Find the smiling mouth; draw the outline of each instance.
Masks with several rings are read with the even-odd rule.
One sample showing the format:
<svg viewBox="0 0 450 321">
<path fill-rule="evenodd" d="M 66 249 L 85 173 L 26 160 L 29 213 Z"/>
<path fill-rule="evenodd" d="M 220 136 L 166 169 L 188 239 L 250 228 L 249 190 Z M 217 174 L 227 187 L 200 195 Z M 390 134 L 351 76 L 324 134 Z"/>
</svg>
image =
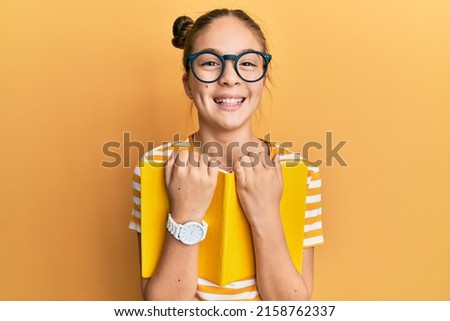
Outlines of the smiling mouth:
<svg viewBox="0 0 450 321">
<path fill-rule="evenodd" d="M 245 101 L 245 98 L 214 98 L 214 102 L 217 104 L 224 106 L 233 106 L 241 104 Z"/>
</svg>

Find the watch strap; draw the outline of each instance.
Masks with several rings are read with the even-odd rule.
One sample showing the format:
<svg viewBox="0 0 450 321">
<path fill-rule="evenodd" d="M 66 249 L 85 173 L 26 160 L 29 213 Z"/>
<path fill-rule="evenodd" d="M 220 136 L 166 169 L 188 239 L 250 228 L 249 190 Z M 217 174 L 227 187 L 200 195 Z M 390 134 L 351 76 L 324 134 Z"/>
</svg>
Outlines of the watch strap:
<svg viewBox="0 0 450 321">
<path fill-rule="evenodd" d="M 204 232 L 203 235 L 202 239 L 199 241 L 203 241 L 205 239 L 208 226 L 207 222 L 203 219 L 201 223 L 193 221 L 191 222 L 187 222 L 183 224 L 178 224 L 172 217 L 170 212 L 168 215 L 167 224 L 167 228 L 169 232 L 173 235 L 175 239 L 180 240 L 180 236 L 179 236 L 181 228 L 185 225 L 191 223 L 199 224 L 201 225 Z"/>
</svg>

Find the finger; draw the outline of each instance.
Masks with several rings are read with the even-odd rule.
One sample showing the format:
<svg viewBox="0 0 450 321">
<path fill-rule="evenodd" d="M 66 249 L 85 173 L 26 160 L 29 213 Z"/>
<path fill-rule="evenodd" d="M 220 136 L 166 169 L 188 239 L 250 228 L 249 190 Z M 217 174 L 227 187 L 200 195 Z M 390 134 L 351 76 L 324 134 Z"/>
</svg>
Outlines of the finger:
<svg viewBox="0 0 450 321">
<path fill-rule="evenodd" d="M 199 154 L 199 167 L 202 169 L 207 170 L 209 163 L 209 159 L 208 154 L 204 153 L 200 153 L 202 154 Z"/>
<path fill-rule="evenodd" d="M 175 161 L 176 158 L 178 153 L 176 152 L 172 152 L 168 160 L 166 161 L 164 174 L 165 176 L 165 180 L 166 186 L 168 186 L 171 179 L 172 172 Z"/>
<path fill-rule="evenodd" d="M 253 177 L 254 171 L 254 167 L 253 165 L 255 161 L 255 159 L 252 160 L 249 156 L 242 156 L 240 159 L 240 163 L 239 163 L 242 168 L 244 173 L 245 173 L 245 182 L 246 182 Z M 257 158 L 257 154 L 255 154 L 256 156 Z"/>
<path fill-rule="evenodd" d="M 257 157 L 258 157 L 257 154 L 253 153 L 250 154 L 252 154 L 251 157 L 247 155 L 241 156 L 239 160 L 239 163 L 241 167 L 245 170 L 249 169 L 252 170 L 253 170 L 253 168 L 256 163 Z"/>
<path fill-rule="evenodd" d="M 208 166 L 209 168 L 213 167 L 219 169 L 222 164 L 222 161 L 215 159 L 217 160 L 213 160 L 209 157 L 208 156 L 209 163 L 208 161 Z"/>
<path fill-rule="evenodd" d="M 209 174 L 209 169 L 210 163 L 208 154 L 207 154 L 204 153 L 199 155 L 199 166 L 202 172 Z"/>
<path fill-rule="evenodd" d="M 186 150 L 182 150 L 175 156 L 177 156 L 175 159 L 175 165 L 178 167 L 183 168 L 187 166 L 188 162 L 189 152 Z"/>
<path fill-rule="evenodd" d="M 246 183 L 246 173 L 244 169 L 241 164 L 241 160 L 239 159 L 238 159 L 234 161 L 233 166 L 233 171 L 234 171 L 237 182 L 237 184 L 242 185 Z"/>
<path fill-rule="evenodd" d="M 248 152 L 247 154 L 241 157 L 241 166 L 245 168 L 252 168 L 252 169 L 258 166 L 260 162 L 260 160 L 258 154 L 253 152 Z"/>
<path fill-rule="evenodd" d="M 274 167 L 281 170 L 281 168 L 280 155 L 277 153 L 275 153 L 272 158 L 272 162 L 273 166 L 276 166 Z"/>
<path fill-rule="evenodd" d="M 200 157 L 198 152 L 194 151 L 195 152 L 190 152 L 188 155 L 188 161 L 190 166 L 193 167 L 198 167 L 200 166 L 199 157 Z"/>
<path fill-rule="evenodd" d="M 270 158 L 270 154 L 269 156 L 265 151 L 263 151 L 258 154 L 261 165 L 265 168 L 271 168 L 275 167 L 275 166 L 273 162 Z"/>
<path fill-rule="evenodd" d="M 272 158 L 272 162 L 273 162 L 275 166 L 279 166 L 280 164 L 279 154 L 277 153 L 275 153 Z"/>
<path fill-rule="evenodd" d="M 280 180 L 282 181 L 283 178 L 282 173 L 282 168 L 278 153 L 275 153 L 272 159 L 272 161 L 277 171 L 277 174 Z"/>
<path fill-rule="evenodd" d="M 208 161 L 208 167 L 207 165 L 208 174 L 212 179 L 216 180 L 218 175 L 219 166 L 217 161 L 213 161 L 209 160 L 209 157 L 207 157 Z"/>
</svg>

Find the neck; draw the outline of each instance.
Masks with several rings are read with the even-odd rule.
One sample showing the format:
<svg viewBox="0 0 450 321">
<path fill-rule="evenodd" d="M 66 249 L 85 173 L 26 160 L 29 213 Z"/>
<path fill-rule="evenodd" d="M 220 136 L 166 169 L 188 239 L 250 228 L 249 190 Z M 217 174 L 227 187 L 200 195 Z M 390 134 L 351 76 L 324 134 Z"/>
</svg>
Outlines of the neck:
<svg viewBox="0 0 450 321">
<path fill-rule="evenodd" d="M 242 144 L 246 142 L 258 140 L 258 139 L 253 133 L 250 129 L 230 131 L 223 132 L 206 130 L 201 127 L 196 134 L 196 139 L 202 143 L 202 145 L 209 142 L 217 142 L 224 145 L 233 143 L 234 144 L 238 143 Z"/>
<path fill-rule="evenodd" d="M 199 142 L 199 147 L 196 147 L 198 151 L 209 155 L 211 160 L 219 160 L 222 165 L 221 167 L 226 170 L 232 169 L 234 161 L 247 154 L 250 152 L 257 153 L 264 150 L 265 146 L 253 133 L 250 128 L 248 129 L 223 132 L 215 131 L 210 131 L 200 128 L 199 131 L 194 134 L 194 141 Z"/>
</svg>

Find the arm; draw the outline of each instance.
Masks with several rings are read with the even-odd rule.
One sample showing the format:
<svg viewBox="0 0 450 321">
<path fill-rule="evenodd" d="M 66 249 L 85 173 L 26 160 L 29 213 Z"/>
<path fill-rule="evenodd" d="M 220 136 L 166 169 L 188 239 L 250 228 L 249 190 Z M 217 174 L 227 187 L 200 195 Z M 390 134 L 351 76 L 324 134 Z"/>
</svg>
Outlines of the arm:
<svg viewBox="0 0 450 321">
<path fill-rule="evenodd" d="M 141 288 L 144 300 L 190 300 L 194 297 L 197 284 L 197 279 L 198 245 L 186 246 L 174 238 L 168 233 L 166 233 L 164 248 L 162 252 L 160 260 L 152 278 L 141 278 Z M 138 235 L 139 249 L 140 247 L 140 235 Z"/>
<path fill-rule="evenodd" d="M 172 154 L 167 163 L 165 171 L 165 177 L 172 217 L 176 222 L 181 224 L 191 221 L 201 222 L 212 199 L 217 181 L 217 168 L 210 167 L 206 156 L 181 150 L 179 155 Z M 144 300 L 191 300 L 195 294 L 198 278 L 198 260 L 199 244 L 193 245 L 186 245 L 175 239 L 170 233 L 166 232 L 164 245 L 159 262 L 151 278 L 142 278 L 141 285 Z"/>
<path fill-rule="evenodd" d="M 303 260 L 302 273 L 298 272 L 290 256 L 285 239 L 279 209 L 283 187 L 281 166 L 276 155 L 272 161 L 260 154 L 259 160 L 251 166 L 247 166 L 251 162 L 249 157 L 245 156 L 235 163 L 234 167 L 236 174 L 238 195 L 242 206 L 251 227 L 255 253 L 257 286 L 262 298 L 266 300 L 309 300 L 312 292 L 313 278 L 313 248 L 303 250 Z"/>
<path fill-rule="evenodd" d="M 263 227 L 252 227 L 252 233 L 255 250 L 257 285 L 261 296 L 264 300 L 279 300 L 283 301 L 292 300 L 308 300 L 311 298 L 313 285 L 313 270 L 314 248 L 303 249 L 302 273 L 299 273 L 293 263 L 288 250 L 281 225 L 274 222 L 266 231 Z"/>
</svg>

